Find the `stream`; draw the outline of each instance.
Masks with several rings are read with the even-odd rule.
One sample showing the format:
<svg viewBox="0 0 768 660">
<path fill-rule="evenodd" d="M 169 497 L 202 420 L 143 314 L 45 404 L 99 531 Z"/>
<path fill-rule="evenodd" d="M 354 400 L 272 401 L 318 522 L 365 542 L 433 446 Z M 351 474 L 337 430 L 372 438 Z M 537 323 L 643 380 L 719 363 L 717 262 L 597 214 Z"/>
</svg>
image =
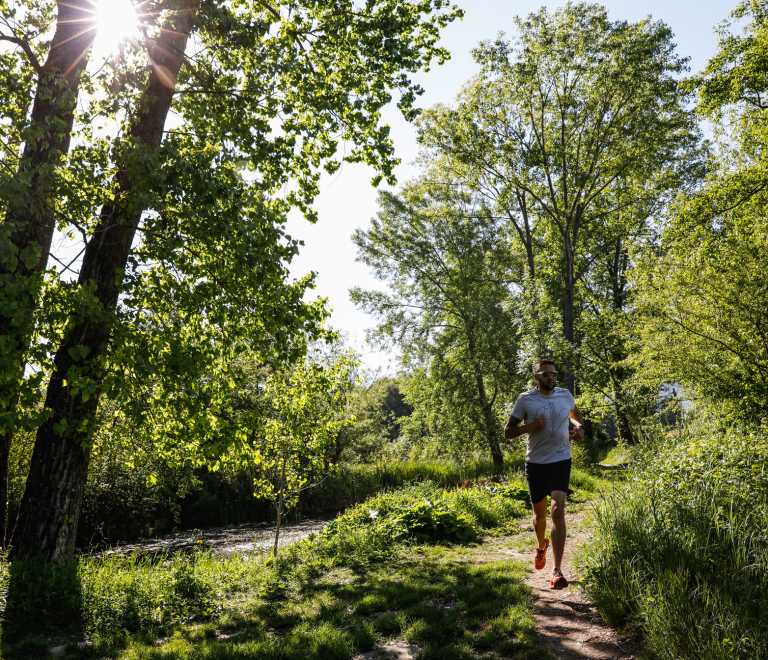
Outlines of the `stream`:
<svg viewBox="0 0 768 660">
<path fill-rule="evenodd" d="M 114 554 L 127 554 L 138 552 L 149 554 L 173 554 L 190 552 L 195 548 L 201 548 L 220 555 L 231 555 L 235 553 L 250 554 L 265 554 L 271 551 L 274 544 L 275 525 L 268 523 L 251 523 L 247 524 L 188 530 L 163 537 L 151 539 L 141 539 L 133 543 L 124 544 L 99 552 L 96 556 L 108 556 Z M 308 520 L 300 522 L 281 525 L 279 547 L 282 548 L 323 530 L 330 520 Z"/>
</svg>

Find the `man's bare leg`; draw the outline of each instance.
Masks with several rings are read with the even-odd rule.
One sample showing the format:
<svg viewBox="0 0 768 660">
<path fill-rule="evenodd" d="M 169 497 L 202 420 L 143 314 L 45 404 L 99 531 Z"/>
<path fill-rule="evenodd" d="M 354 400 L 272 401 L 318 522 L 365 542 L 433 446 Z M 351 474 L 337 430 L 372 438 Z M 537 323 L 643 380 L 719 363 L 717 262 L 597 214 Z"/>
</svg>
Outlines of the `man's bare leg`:
<svg viewBox="0 0 768 660">
<path fill-rule="evenodd" d="M 533 515 L 532 521 L 535 534 L 536 534 L 539 548 L 544 548 L 545 544 L 546 534 L 547 510 L 547 499 L 545 496 L 539 503 L 533 504 L 532 503 Z"/>
<path fill-rule="evenodd" d="M 566 539 L 565 506 L 566 493 L 562 491 L 552 491 L 551 496 L 551 515 L 552 521 L 551 540 L 553 549 L 554 561 L 554 568 L 560 568 L 564 552 L 564 548 Z M 534 508 L 534 516 L 536 515 Z"/>
</svg>

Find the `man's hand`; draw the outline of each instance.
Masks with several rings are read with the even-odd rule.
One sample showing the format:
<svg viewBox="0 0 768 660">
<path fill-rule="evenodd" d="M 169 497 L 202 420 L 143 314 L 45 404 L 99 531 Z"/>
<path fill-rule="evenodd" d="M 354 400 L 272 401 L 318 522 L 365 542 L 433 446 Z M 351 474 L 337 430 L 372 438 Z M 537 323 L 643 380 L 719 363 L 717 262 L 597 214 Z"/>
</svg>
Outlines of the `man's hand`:
<svg viewBox="0 0 768 660">
<path fill-rule="evenodd" d="M 570 433 L 571 440 L 577 443 L 581 443 L 584 437 L 585 433 L 583 427 L 579 426 L 571 430 Z"/>
<path fill-rule="evenodd" d="M 531 431 L 535 431 L 546 427 L 546 416 L 543 414 L 534 419 L 529 426 Z"/>
</svg>

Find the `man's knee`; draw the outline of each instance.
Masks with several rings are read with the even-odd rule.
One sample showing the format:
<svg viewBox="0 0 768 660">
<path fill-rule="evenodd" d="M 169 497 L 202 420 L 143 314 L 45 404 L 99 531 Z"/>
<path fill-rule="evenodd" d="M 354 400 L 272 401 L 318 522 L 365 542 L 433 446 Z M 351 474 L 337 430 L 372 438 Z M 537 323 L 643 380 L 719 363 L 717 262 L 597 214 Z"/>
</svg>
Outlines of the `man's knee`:
<svg viewBox="0 0 768 660">
<path fill-rule="evenodd" d="M 551 512 L 551 516 L 554 523 L 565 521 L 565 504 L 564 497 L 554 497 L 554 495 L 552 499 Z"/>
</svg>

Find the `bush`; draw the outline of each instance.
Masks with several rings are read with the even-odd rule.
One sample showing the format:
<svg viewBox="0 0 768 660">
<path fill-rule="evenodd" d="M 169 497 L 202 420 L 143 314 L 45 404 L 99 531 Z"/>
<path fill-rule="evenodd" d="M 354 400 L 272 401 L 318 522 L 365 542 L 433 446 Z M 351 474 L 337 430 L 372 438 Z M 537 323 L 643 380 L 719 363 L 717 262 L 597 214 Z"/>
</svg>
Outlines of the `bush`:
<svg viewBox="0 0 768 660">
<path fill-rule="evenodd" d="M 452 491 L 447 497 L 450 506 L 469 517 L 477 526 L 487 530 L 506 530 L 509 525 L 525 515 L 526 507 L 530 503 L 527 489 L 514 485 L 497 485 L 481 485 L 477 487 Z"/>
<path fill-rule="evenodd" d="M 597 531 L 579 559 L 587 593 L 610 624 L 628 620 L 643 632 L 650 650 L 660 658 L 685 659 L 768 658 L 768 591 L 765 580 L 768 568 L 768 435 L 763 432 L 745 432 L 735 429 L 728 433 L 686 433 L 676 437 L 661 436 L 648 443 L 638 454 L 640 465 L 631 469 L 626 485 L 606 496 L 597 509 Z"/>
<path fill-rule="evenodd" d="M 477 536 L 477 532 L 472 522 L 465 515 L 459 514 L 445 506 L 444 502 L 440 500 L 433 502 L 425 499 L 408 506 L 395 520 L 396 526 L 400 528 L 399 538 L 412 538 L 425 542 L 448 540 L 461 542 L 474 540 Z"/>
</svg>

